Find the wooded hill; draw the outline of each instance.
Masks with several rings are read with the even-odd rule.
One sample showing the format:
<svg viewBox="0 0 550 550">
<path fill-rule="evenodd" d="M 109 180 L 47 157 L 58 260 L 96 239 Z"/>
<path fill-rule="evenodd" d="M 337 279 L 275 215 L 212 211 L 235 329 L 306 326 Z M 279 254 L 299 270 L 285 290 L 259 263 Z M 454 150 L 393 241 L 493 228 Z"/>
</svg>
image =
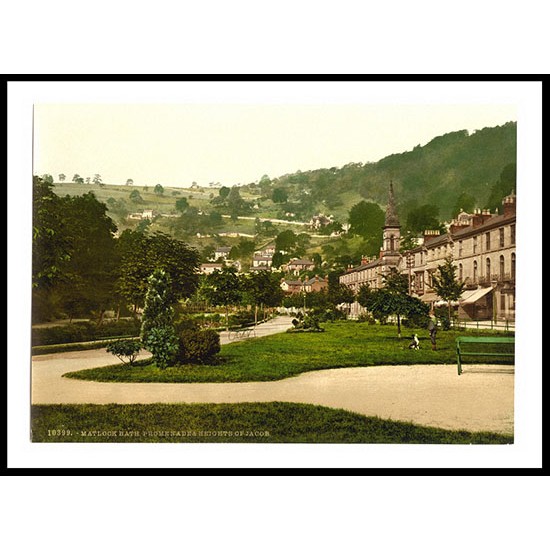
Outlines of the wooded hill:
<svg viewBox="0 0 550 550">
<path fill-rule="evenodd" d="M 370 200 L 384 206 L 387 200 L 388 184 L 393 180 L 400 215 L 404 220 L 408 212 L 425 204 L 435 205 L 439 210 L 440 221 L 448 219 L 461 207 L 465 209 L 490 207 L 493 211 L 506 191 L 499 191 L 503 170 L 507 167 L 504 187 L 515 186 L 515 175 L 517 122 L 509 122 L 501 126 L 482 129 L 469 134 L 467 130 L 452 132 L 435 138 L 423 146 L 418 145 L 411 151 L 393 154 L 373 163 L 351 163 L 339 168 L 334 167 L 290 174 L 272 179 L 265 176 L 256 184 L 249 184 L 250 189 L 260 187 L 263 196 L 268 196 L 276 189 L 285 190 L 287 197 L 286 206 L 298 216 L 303 217 L 321 211 L 333 215 L 341 221 L 346 221 L 350 208 L 362 199 Z"/>
</svg>

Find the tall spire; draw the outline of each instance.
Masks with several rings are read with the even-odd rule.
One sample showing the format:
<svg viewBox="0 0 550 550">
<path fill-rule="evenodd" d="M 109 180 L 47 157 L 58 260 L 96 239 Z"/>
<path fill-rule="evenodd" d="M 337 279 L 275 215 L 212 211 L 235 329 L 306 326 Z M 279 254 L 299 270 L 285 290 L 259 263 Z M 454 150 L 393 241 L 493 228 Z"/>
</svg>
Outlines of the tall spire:
<svg viewBox="0 0 550 550">
<path fill-rule="evenodd" d="M 388 202 L 386 210 L 385 221 L 385 227 L 400 227 L 399 219 L 396 212 L 394 195 L 393 188 L 393 182 L 390 182 Z"/>
</svg>

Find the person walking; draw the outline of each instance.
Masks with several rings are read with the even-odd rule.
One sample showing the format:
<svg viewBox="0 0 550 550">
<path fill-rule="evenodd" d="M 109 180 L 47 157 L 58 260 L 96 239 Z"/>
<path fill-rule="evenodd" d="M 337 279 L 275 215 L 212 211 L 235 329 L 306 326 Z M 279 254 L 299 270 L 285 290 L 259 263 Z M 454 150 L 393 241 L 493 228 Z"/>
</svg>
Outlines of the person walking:
<svg viewBox="0 0 550 550">
<path fill-rule="evenodd" d="M 437 319 L 434 314 L 433 309 L 430 313 L 430 317 L 428 325 L 428 329 L 430 337 L 431 342 L 432 350 L 436 351 L 436 346 L 437 324 Z"/>
</svg>

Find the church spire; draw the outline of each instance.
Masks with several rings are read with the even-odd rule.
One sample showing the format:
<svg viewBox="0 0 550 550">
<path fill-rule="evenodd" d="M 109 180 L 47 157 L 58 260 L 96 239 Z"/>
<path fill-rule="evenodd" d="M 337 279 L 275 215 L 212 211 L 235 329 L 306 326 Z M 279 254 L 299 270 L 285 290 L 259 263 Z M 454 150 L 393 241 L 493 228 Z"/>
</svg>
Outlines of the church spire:
<svg viewBox="0 0 550 550">
<path fill-rule="evenodd" d="M 393 188 L 393 182 L 390 182 L 388 202 L 386 209 L 385 222 L 385 227 L 400 227 L 399 219 L 396 212 L 394 195 Z"/>
</svg>

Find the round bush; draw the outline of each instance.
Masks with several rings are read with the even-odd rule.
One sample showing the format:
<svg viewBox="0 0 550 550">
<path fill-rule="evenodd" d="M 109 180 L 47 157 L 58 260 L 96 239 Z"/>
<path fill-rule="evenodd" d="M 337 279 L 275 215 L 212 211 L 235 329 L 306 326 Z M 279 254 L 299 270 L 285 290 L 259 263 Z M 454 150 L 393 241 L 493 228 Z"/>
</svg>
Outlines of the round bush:
<svg viewBox="0 0 550 550">
<path fill-rule="evenodd" d="M 185 330 L 180 333 L 178 359 L 179 363 L 203 363 L 209 360 L 220 351 L 220 336 L 215 330 L 208 329 L 199 331 L 191 330 Z"/>
</svg>

